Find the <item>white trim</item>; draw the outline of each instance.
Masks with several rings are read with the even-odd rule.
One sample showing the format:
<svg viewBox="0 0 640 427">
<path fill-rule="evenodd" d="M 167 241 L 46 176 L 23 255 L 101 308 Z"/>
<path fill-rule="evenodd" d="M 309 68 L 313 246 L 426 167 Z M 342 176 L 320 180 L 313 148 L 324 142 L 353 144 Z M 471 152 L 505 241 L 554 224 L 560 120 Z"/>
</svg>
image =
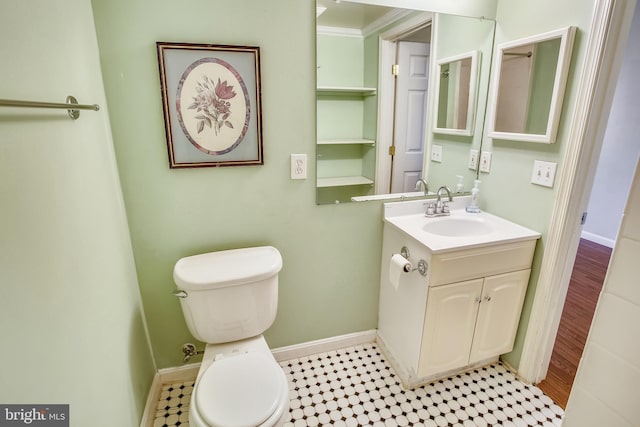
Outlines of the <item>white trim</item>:
<svg viewBox="0 0 640 427">
<path fill-rule="evenodd" d="M 304 357 L 336 350 L 362 344 L 375 342 L 377 331 L 377 329 L 342 335 L 273 349 L 272 353 L 278 362 Z M 157 404 L 161 391 L 163 385 L 183 381 L 195 380 L 200 368 L 200 363 L 194 363 L 186 365 L 161 369 L 155 374 L 147 399 L 140 426 L 143 427 L 152 427 Z"/>
<path fill-rule="evenodd" d="M 377 329 L 337 336 L 303 343 L 294 345 L 277 348 L 272 350 L 272 353 L 278 362 L 304 357 L 362 344 L 374 342 L 376 337 Z"/>
<path fill-rule="evenodd" d="M 554 343 L 579 241 L 581 217 L 586 208 L 599 154 L 623 54 L 623 49 L 630 26 L 636 0 L 597 0 L 587 43 L 584 64 L 576 91 L 577 97 L 567 141 L 567 149 L 558 186 L 558 193 L 546 238 L 546 245 L 518 371 L 519 375 L 528 382 L 536 383 L 545 378 Z"/>
<path fill-rule="evenodd" d="M 364 38 L 361 30 L 349 28 L 337 27 L 321 26 L 317 26 L 316 30 L 318 35 L 337 36 L 345 37 Z"/>
<path fill-rule="evenodd" d="M 435 80 L 433 86 L 435 92 L 433 98 L 434 99 L 432 111 L 433 128 L 432 133 L 466 136 L 472 136 L 474 132 L 475 119 L 477 108 L 477 96 L 479 81 L 479 61 L 481 58 L 481 53 L 478 49 L 460 54 L 450 57 L 437 60 L 434 74 Z M 467 120 L 464 129 L 452 128 L 439 128 L 438 125 L 440 90 L 442 75 L 441 67 L 446 64 L 465 60 L 466 59 L 471 59 L 470 75 L 468 95 L 467 114 Z M 459 95 L 460 80 L 458 76 L 456 87 L 456 100 Z M 457 108 L 454 113 L 457 118 Z"/>
<path fill-rule="evenodd" d="M 152 427 L 155 417 L 157 403 L 159 399 L 161 391 L 163 385 L 184 381 L 195 380 L 200 367 L 200 363 L 194 363 L 177 367 L 165 368 L 158 370 L 155 374 L 149 391 L 140 425 L 140 427 Z"/>
<path fill-rule="evenodd" d="M 385 27 L 392 24 L 397 21 L 403 19 L 408 16 L 414 12 L 413 10 L 401 9 L 395 9 L 384 15 L 375 21 L 366 26 L 361 30 L 364 37 L 366 37 L 370 35 L 380 31 Z"/>
<path fill-rule="evenodd" d="M 493 74 L 491 84 L 492 89 L 490 97 L 493 101 L 490 109 L 488 122 L 489 126 L 487 135 L 489 138 L 542 143 L 555 143 L 570 65 L 575 35 L 576 27 L 571 26 L 541 34 L 499 44 L 494 59 Z M 552 92 L 552 98 L 550 102 L 550 109 L 545 134 L 534 134 L 507 132 L 495 130 L 496 122 L 496 113 L 499 95 L 503 53 L 506 50 L 559 38 L 561 40 L 558 59 Z"/>
<path fill-rule="evenodd" d="M 153 427 L 154 417 L 156 410 L 157 403 L 159 399 L 161 386 L 159 373 L 158 375 L 157 371 L 153 379 L 144 408 L 143 415 L 141 420 L 140 427 Z"/>
<path fill-rule="evenodd" d="M 613 249 L 615 245 L 616 241 L 615 239 L 611 239 L 592 233 L 583 230 L 581 233 L 581 238 Z"/>
<path fill-rule="evenodd" d="M 428 24 L 433 22 L 437 15 L 430 12 L 425 12 L 416 15 L 379 35 L 378 95 L 378 119 L 375 178 L 375 194 L 385 194 L 390 193 L 391 165 L 391 158 L 388 154 L 388 147 L 393 143 L 393 133 L 395 94 L 395 79 L 390 72 L 391 66 L 396 61 L 396 40 Z M 433 60 L 431 60 L 430 76 L 433 72 Z M 429 79 L 429 91 L 431 88 L 431 79 Z M 432 50 L 430 57 L 434 58 Z M 433 49 L 433 41 L 430 48 Z M 426 176 L 424 170 L 422 175 Z"/>
<path fill-rule="evenodd" d="M 158 374 L 160 378 L 160 384 L 164 384 L 182 381 L 186 381 L 197 378 L 196 377 L 200 367 L 200 362 L 196 362 L 198 363 L 193 363 L 176 367 L 165 368 L 158 370 Z"/>
</svg>

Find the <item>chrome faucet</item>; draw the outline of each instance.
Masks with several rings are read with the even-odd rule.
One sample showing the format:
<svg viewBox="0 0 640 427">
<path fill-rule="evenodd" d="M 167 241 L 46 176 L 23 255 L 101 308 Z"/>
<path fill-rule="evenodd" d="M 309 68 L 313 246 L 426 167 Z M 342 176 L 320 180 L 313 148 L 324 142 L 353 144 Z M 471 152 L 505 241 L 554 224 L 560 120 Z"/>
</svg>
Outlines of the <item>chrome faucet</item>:
<svg viewBox="0 0 640 427">
<path fill-rule="evenodd" d="M 427 196 L 428 194 L 428 185 L 425 179 L 421 178 L 419 179 L 418 179 L 415 186 L 415 190 L 419 190 L 420 189 L 420 185 L 422 184 L 424 192 L 424 195 Z"/>
<path fill-rule="evenodd" d="M 437 197 L 435 211 L 436 214 L 449 215 L 449 208 L 446 201 L 442 202 L 442 196 L 441 194 L 442 190 L 446 191 L 448 198 L 448 202 L 452 202 L 453 200 L 450 189 L 446 186 L 441 186 L 437 192 Z"/>
<path fill-rule="evenodd" d="M 443 186 L 438 189 L 437 194 L 437 198 L 435 203 L 428 203 L 426 209 L 425 216 L 430 217 L 446 216 L 450 215 L 450 210 L 447 203 L 453 201 L 450 188 Z M 448 197 L 448 201 L 442 201 L 442 190 L 446 191 Z"/>
<path fill-rule="evenodd" d="M 426 204 L 425 217 L 433 217 L 446 216 L 450 215 L 450 209 L 447 203 L 454 201 L 450 190 L 447 186 L 443 186 L 438 189 L 437 193 L 437 198 L 435 203 L 431 202 Z M 445 191 L 448 197 L 448 201 L 446 200 L 442 201 L 442 192 Z"/>
</svg>

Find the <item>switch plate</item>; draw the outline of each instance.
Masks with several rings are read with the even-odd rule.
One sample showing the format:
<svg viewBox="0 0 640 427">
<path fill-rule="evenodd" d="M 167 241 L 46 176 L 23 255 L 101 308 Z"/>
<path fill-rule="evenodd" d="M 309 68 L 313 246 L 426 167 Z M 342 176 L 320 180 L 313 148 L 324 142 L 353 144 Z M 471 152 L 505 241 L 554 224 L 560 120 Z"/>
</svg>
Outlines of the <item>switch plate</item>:
<svg viewBox="0 0 640 427">
<path fill-rule="evenodd" d="M 291 179 L 307 179 L 307 154 L 291 154 Z"/>
<path fill-rule="evenodd" d="M 487 152 L 483 151 L 480 156 L 480 162 L 479 171 L 481 172 L 488 173 L 490 172 L 491 162 L 491 152 Z"/>
<path fill-rule="evenodd" d="M 478 150 L 473 149 L 471 150 L 470 151 L 468 168 L 472 170 L 476 170 L 477 169 L 479 153 Z"/>
<path fill-rule="evenodd" d="M 442 160 L 442 146 L 440 145 L 433 145 L 431 149 L 431 160 L 435 162 L 441 162 Z"/>
<path fill-rule="evenodd" d="M 543 186 L 553 188 L 555 176 L 557 164 L 555 163 L 535 160 L 533 170 L 531 181 L 534 184 Z"/>
</svg>

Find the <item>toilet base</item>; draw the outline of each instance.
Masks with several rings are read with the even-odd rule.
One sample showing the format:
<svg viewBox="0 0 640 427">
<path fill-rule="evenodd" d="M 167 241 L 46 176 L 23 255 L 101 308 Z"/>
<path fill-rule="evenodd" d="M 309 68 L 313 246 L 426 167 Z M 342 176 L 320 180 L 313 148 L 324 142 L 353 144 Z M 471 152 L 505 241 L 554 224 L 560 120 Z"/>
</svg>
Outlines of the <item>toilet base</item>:
<svg viewBox="0 0 640 427">
<path fill-rule="evenodd" d="M 199 413 L 195 405 L 195 396 L 198 391 L 198 385 L 200 379 L 204 373 L 217 358 L 224 357 L 233 357 L 239 354 L 251 352 L 261 352 L 268 353 L 269 357 L 273 358 L 273 362 L 277 364 L 263 336 L 259 336 L 229 343 L 217 344 L 207 344 L 201 365 L 196 380 L 192 394 L 191 404 L 189 410 L 189 424 L 193 427 L 211 427 L 203 419 Z M 285 423 L 289 410 L 289 386 L 284 371 L 282 371 L 283 381 L 283 388 L 282 393 L 286 398 L 265 422 L 255 427 L 281 427 Z"/>
</svg>

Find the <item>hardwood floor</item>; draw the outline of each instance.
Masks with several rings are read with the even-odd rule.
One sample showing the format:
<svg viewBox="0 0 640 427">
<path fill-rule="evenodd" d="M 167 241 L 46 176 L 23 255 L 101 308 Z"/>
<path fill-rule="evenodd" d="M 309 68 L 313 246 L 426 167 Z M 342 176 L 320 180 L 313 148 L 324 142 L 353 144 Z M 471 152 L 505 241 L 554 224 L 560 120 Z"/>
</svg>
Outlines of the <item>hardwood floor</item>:
<svg viewBox="0 0 640 427">
<path fill-rule="evenodd" d="M 537 385 L 560 406 L 565 409 L 577 369 L 578 364 L 581 358 L 596 306 L 607 270 L 612 249 L 581 238 L 579 246 L 555 343 L 546 379 Z"/>
</svg>

